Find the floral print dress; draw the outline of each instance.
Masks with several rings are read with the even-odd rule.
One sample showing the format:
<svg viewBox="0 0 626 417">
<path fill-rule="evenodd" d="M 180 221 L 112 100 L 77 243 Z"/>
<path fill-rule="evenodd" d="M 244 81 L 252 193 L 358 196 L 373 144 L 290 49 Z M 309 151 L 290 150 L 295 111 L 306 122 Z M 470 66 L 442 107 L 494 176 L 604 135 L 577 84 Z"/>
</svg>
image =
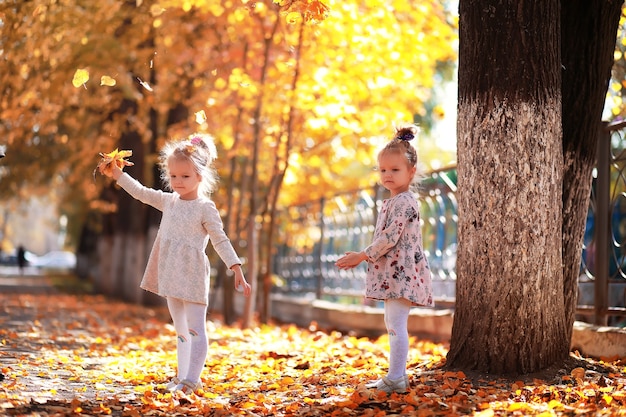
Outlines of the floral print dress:
<svg viewBox="0 0 626 417">
<path fill-rule="evenodd" d="M 413 305 L 426 306 L 434 306 L 431 272 L 423 248 L 418 201 L 412 193 L 407 191 L 383 201 L 382 208 L 377 221 L 372 244 L 366 248 L 365 252 L 369 258 L 366 282 L 366 297 L 380 300 L 404 298 L 410 301 Z"/>
</svg>

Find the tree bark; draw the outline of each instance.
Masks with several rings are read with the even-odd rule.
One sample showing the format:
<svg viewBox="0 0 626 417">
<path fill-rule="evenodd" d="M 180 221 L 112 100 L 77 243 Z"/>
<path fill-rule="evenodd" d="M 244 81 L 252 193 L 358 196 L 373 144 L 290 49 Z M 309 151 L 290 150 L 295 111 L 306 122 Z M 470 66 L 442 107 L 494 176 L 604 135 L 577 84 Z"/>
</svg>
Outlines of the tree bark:
<svg viewBox="0 0 626 417">
<path fill-rule="evenodd" d="M 118 256 L 114 257 L 117 266 L 116 279 L 118 283 L 117 290 L 122 299 L 137 304 L 141 304 L 143 300 L 143 292 L 140 288 L 140 284 L 144 271 L 146 256 L 146 219 L 147 207 L 123 191 L 119 191 L 118 210 L 116 218 L 116 233 L 114 237 L 114 252 Z M 129 122 L 120 139 L 120 149 L 133 149 L 133 160 L 135 164 L 125 169 L 128 173 L 139 181 L 144 183 L 144 167 L 145 155 L 141 136 Z M 129 117 L 137 112 L 137 105 L 135 101 L 125 99 L 120 109 L 120 113 Z"/>
<path fill-rule="evenodd" d="M 257 221 L 260 194 L 258 172 L 260 147 L 262 142 L 263 123 L 262 116 L 263 112 L 264 96 L 262 92 L 265 88 L 270 60 L 271 51 L 274 44 L 274 37 L 280 25 L 280 19 L 277 12 L 269 34 L 266 35 L 264 42 L 263 55 L 261 59 L 259 84 L 261 92 L 257 98 L 253 114 L 254 122 L 252 132 L 254 144 L 252 159 L 252 172 L 250 180 L 250 205 L 247 229 L 248 233 L 248 266 L 247 270 L 248 280 L 252 288 L 252 294 L 246 298 L 242 323 L 242 327 L 251 327 L 254 317 L 259 290 L 257 285 L 259 272 L 259 230 L 260 226 Z"/>
<path fill-rule="evenodd" d="M 578 289 L 577 285 L 580 267 L 583 239 L 592 181 L 592 171 L 596 161 L 596 152 L 601 119 L 612 66 L 617 32 L 623 0 L 592 2 L 585 0 L 563 1 L 561 13 L 563 109 L 563 154 L 564 158 L 563 191 L 563 239 L 564 291 L 567 337 L 571 341 L 572 327 L 575 317 Z"/>
<path fill-rule="evenodd" d="M 502 375 L 517 375 L 537 371 L 567 357 L 569 348 L 565 323 L 561 237 L 562 190 L 560 17 L 559 0 L 547 0 L 539 2 L 460 0 L 460 29 L 458 131 L 459 237 L 457 271 L 457 297 L 448 366 Z"/>
</svg>

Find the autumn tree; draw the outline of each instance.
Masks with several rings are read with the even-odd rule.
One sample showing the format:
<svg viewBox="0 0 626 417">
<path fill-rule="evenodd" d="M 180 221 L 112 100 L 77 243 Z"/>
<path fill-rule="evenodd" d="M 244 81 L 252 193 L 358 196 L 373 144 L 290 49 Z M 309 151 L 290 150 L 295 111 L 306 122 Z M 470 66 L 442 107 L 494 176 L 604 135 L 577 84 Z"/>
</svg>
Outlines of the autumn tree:
<svg viewBox="0 0 626 417">
<path fill-rule="evenodd" d="M 457 270 L 457 299 L 448 366 L 497 374 L 526 374 L 564 361 L 568 356 L 576 303 L 578 269 L 597 141 L 605 95 L 610 74 L 622 1 L 595 2 L 554 0 L 535 2 L 460 0 L 459 99 L 458 108 L 459 238 Z"/>
<path fill-rule="evenodd" d="M 0 193 L 26 195 L 37 186 L 43 192 L 54 191 L 62 194 L 75 237 L 81 230 L 88 249 L 97 241 L 98 251 L 91 259 L 92 269 L 108 287 L 106 292 L 145 302 L 136 286 L 158 224 L 158 214 L 128 199 L 108 180 L 92 174 L 100 152 L 122 147 L 133 149 L 131 174 L 153 188 L 161 187 L 155 165 L 157 152 L 165 140 L 200 130 L 216 137 L 221 188 L 213 196 L 224 217 L 228 234 L 247 263 L 248 274 L 262 273 L 266 280 L 271 276 L 272 235 L 277 209 L 334 192 L 372 184 L 371 166 L 380 135 L 388 135 L 394 122 L 407 120 L 424 113 L 440 66 L 454 62 L 455 24 L 436 0 L 422 0 L 418 8 L 403 1 L 339 2 L 293 1 L 223 2 L 162 0 L 158 2 L 68 0 L 62 3 L 39 0 L 24 3 L 16 0 L 0 3 L 2 26 L 0 72 L 2 92 L 0 130 L 12 155 L 23 157 L 23 162 L 3 168 Z M 271 289 L 271 281 L 265 281 L 265 297 Z M 224 271 L 217 278 L 229 284 Z M 30 170 L 36 160 L 40 170 Z M 232 301 L 231 288 L 225 299 Z"/>
<path fill-rule="evenodd" d="M 437 67 L 453 61 L 454 26 L 437 2 L 426 2 L 418 9 L 408 7 L 402 2 L 373 4 L 366 7 L 358 3 L 342 2 L 329 9 L 332 17 L 317 25 L 326 10 L 320 3 L 286 2 L 280 9 L 268 2 L 259 2 L 243 7 L 218 6 L 211 2 L 195 1 L 187 13 L 203 14 L 210 30 L 203 35 L 205 25 L 200 25 L 194 33 L 200 41 L 190 39 L 185 42 L 203 42 L 210 36 L 220 53 L 205 61 L 214 69 L 194 78 L 195 91 L 188 101 L 204 98 L 192 107 L 206 110 L 205 126 L 220 139 L 225 160 L 224 187 L 218 191 L 218 197 L 226 200 L 225 222 L 228 234 L 245 243 L 239 252 L 246 255 L 248 273 L 254 283 L 257 272 L 263 275 L 263 293 L 261 309 L 267 317 L 276 208 L 323 195 L 337 188 L 336 182 L 340 180 L 341 188 L 356 188 L 365 184 L 370 185 L 372 176 L 362 163 L 370 164 L 375 147 L 367 136 L 389 131 L 393 121 L 412 119 L 412 113 L 423 113 L 424 102 L 429 99 Z M 161 2 L 162 6 L 172 7 L 159 18 L 167 26 L 175 5 Z M 247 306 L 247 317 L 251 316 L 255 301 L 252 297 Z M 423 41 L 416 43 L 411 34 L 426 33 Z M 365 77 L 373 68 L 380 68 L 375 77 Z M 303 178 L 313 187 L 301 187 Z M 229 302 L 231 289 L 224 285 Z M 189 51 L 207 50 L 199 45 Z M 346 49 L 353 51 L 353 56 L 345 56 Z M 173 36 L 170 42 L 180 42 Z M 390 80 L 398 80 L 395 87 Z"/>
</svg>

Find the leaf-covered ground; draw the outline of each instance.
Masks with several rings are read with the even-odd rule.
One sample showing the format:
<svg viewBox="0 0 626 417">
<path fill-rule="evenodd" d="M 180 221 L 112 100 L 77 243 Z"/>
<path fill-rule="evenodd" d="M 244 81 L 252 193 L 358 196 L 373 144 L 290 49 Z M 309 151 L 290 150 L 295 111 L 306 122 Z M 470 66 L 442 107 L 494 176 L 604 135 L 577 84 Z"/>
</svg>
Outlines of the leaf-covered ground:
<svg viewBox="0 0 626 417">
<path fill-rule="evenodd" d="M 208 322 L 210 340 L 209 355 L 203 375 L 204 391 L 199 395 L 172 395 L 164 392 L 163 385 L 175 372 L 175 336 L 166 311 L 135 306 L 97 296 L 0 294 L 0 415 L 23 416 L 103 415 L 124 416 L 212 416 L 231 415 L 254 416 L 377 416 L 402 414 L 422 416 L 471 415 L 485 416 L 502 415 L 626 415 L 626 364 L 618 359 L 599 361 L 574 357 L 568 369 L 556 370 L 550 380 L 529 379 L 520 381 L 488 380 L 443 369 L 447 345 L 412 339 L 410 354 L 411 389 L 408 393 L 389 395 L 368 391 L 363 385 L 386 370 L 387 339 L 383 336 L 376 340 L 289 326 L 267 325 L 245 330 L 221 325 L 216 319 Z"/>
</svg>

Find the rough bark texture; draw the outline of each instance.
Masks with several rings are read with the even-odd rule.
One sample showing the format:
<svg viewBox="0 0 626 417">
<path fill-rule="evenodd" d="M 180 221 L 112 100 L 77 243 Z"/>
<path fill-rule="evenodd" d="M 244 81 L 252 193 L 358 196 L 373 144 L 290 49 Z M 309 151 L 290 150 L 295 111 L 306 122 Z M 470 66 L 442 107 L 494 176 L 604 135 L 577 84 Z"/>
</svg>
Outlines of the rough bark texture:
<svg viewBox="0 0 626 417">
<path fill-rule="evenodd" d="M 592 175 L 595 159 L 602 112 L 611 71 L 617 31 L 623 0 L 616 0 L 593 2 L 586 0 L 572 0 L 563 3 L 561 12 L 563 105 L 563 152 L 564 156 L 563 193 L 563 239 L 564 291 L 567 339 L 571 340 L 572 325 L 574 321 L 577 298 L 577 285 L 586 217 L 591 187 Z"/>
<path fill-rule="evenodd" d="M 119 283 L 116 287 L 117 292 L 115 295 L 127 301 L 139 304 L 143 302 L 143 291 L 139 287 L 145 266 L 146 220 L 147 207 L 123 191 L 119 190 L 118 211 L 116 218 L 116 234 L 113 241 L 114 245 L 113 251 L 117 255 L 113 257 L 116 266 L 114 279 Z M 120 141 L 120 149 L 132 149 L 135 165 L 125 168 L 128 173 L 143 183 L 145 183 L 143 176 L 144 168 L 144 155 L 141 135 L 129 125 L 127 131 L 123 132 Z M 135 103 L 130 104 L 131 110 L 122 109 L 123 114 L 136 111 Z"/>
<path fill-rule="evenodd" d="M 564 320 L 561 240 L 562 184 L 561 110 L 559 1 L 555 0 L 537 2 L 460 0 L 459 112 L 458 121 L 459 240 L 457 270 L 457 297 L 448 366 L 502 375 L 526 374 L 539 370 L 567 357 L 569 349 Z"/>
</svg>

